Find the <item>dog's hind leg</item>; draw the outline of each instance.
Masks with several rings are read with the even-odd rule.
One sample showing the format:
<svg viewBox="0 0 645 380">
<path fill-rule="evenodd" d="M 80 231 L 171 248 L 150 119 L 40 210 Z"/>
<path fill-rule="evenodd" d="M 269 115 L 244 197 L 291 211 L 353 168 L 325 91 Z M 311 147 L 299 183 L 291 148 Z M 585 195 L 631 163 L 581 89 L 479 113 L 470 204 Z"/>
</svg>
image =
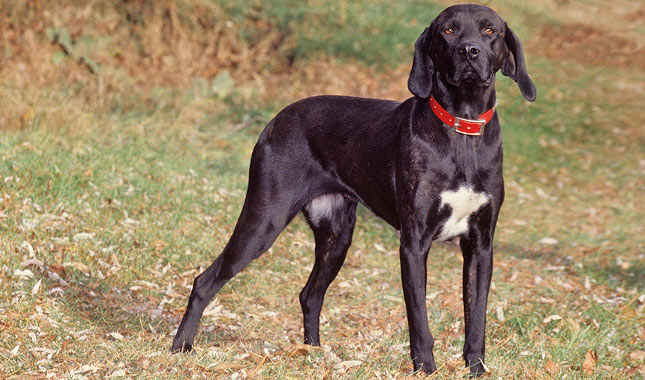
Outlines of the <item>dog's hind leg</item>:
<svg viewBox="0 0 645 380">
<path fill-rule="evenodd" d="M 172 343 L 172 352 L 191 351 L 199 321 L 205 308 L 223 285 L 251 262 L 269 249 L 279 234 L 302 208 L 305 202 L 306 189 L 291 176 L 294 172 L 287 164 L 281 165 L 280 160 L 271 150 L 256 147 L 251 162 L 248 188 L 244 205 L 232 236 L 221 253 L 211 265 L 195 279 L 186 311 Z M 291 177 L 286 179 L 280 177 Z"/>
<path fill-rule="evenodd" d="M 336 276 L 344 262 L 347 251 L 351 243 L 356 217 L 356 201 L 341 194 L 325 194 L 316 198 L 306 205 L 303 211 L 313 231 L 315 240 L 315 263 L 309 278 L 300 295 L 300 301 L 304 318 L 304 343 L 316 346 L 320 345 L 319 330 L 319 319 L 325 293 L 327 289 Z"/>
</svg>

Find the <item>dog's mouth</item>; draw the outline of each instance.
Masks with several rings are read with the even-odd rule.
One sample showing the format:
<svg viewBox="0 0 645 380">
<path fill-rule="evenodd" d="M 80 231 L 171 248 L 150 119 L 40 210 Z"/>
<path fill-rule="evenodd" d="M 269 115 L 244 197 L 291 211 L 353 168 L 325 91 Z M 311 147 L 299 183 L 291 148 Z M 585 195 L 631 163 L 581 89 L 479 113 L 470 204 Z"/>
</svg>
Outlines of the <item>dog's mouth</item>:
<svg viewBox="0 0 645 380">
<path fill-rule="evenodd" d="M 473 65 L 469 64 L 468 65 L 464 65 L 464 67 L 455 71 L 454 75 L 447 75 L 446 79 L 449 84 L 453 86 L 460 86 L 464 84 L 469 85 L 476 85 L 481 87 L 485 87 L 490 85 L 492 80 L 491 75 L 486 74 L 483 69 L 476 69 Z"/>
<path fill-rule="evenodd" d="M 474 72 L 471 70 L 467 70 L 461 77 L 462 81 L 468 84 L 470 84 L 474 82 L 478 77 L 478 75 Z"/>
</svg>

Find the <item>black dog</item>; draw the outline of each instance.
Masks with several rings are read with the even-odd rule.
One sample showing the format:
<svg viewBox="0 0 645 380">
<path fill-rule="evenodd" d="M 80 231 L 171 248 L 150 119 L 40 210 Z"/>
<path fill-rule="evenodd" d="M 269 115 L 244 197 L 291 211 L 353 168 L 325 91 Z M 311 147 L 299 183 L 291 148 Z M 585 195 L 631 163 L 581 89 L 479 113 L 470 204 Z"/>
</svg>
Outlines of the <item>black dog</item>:
<svg viewBox="0 0 645 380">
<path fill-rule="evenodd" d="M 408 86 L 414 97 L 403 102 L 335 96 L 312 97 L 289 105 L 270 122 L 260 136 L 251 158 L 248 188 L 243 208 L 232 236 L 219 257 L 195 280 L 186 311 L 172 345 L 172 351 L 191 351 L 200 317 L 208 303 L 226 282 L 270 247 L 278 235 L 299 212 L 303 212 L 315 235 L 315 265 L 300 297 L 304 318 L 304 342 L 319 346 L 319 318 L 325 292 L 343 264 L 353 234 L 357 202 L 362 203 L 400 232 L 400 261 L 414 369 L 431 373 L 436 370 L 433 352 L 434 341 L 429 329 L 426 306 L 426 260 L 432 242 L 459 237 L 464 259 L 463 276 L 463 294 L 465 317 L 464 359 L 473 374 L 482 374 L 484 370 L 486 304 L 492 272 L 494 230 L 504 196 L 501 131 L 495 108 L 495 74 L 499 70 L 517 82 L 524 97 L 533 102 L 537 91 L 526 71 L 520 40 L 492 9 L 477 5 L 457 5 L 445 9 L 417 39 Z"/>
</svg>

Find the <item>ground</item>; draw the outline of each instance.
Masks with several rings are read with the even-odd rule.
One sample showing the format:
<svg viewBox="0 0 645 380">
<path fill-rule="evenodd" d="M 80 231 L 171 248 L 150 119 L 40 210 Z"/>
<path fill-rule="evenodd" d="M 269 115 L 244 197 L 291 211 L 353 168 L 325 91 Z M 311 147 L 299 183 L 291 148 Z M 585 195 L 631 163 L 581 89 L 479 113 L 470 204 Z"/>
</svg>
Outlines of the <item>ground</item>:
<svg viewBox="0 0 645 380">
<path fill-rule="evenodd" d="M 326 93 L 406 100 L 412 45 L 425 26 L 449 2 L 423 3 L 407 0 L 394 7 L 382 2 L 255 0 L 243 7 L 232 1 L 62 2 L 29 1 L 0 3 L 0 329 L 0 379 L 61 378 L 391 379 L 410 378 L 452 379 L 462 376 L 463 316 L 461 294 L 461 255 L 455 243 L 435 244 L 430 252 L 427 301 L 439 372 L 434 375 L 413 374 L 401 286 L 396 232 L 362 207 L 347 262 L 327 293 L 321 324 L 322 349 L 302 345 L 302 319 L 297 297 L 313 264 L 313 236 L 299 216 L 268 251 L 223 288 L 204 315 L 193 354 L 171 356 L 169 349 L 195 277 L 216 257 L 230 235 L 242 204 L 251 149 L 261 129 L 282 107 L 302 97 Z M 645 376 L 644 208 L 645 134 L 640 121 L 644 86 L 643 7 L 639 2 L 590 0 L 582 2 L 542 0 L 528 4 L 506 1 L 489 2 L 523 40 L 529 71 L 539 91 L 536 103 L 527 103 L 510 80 L 498 74 L 499 113 L 504 133 L 506 195 L 495 238 L 495 268 L 488 308 L 486 376 L 495 379 L 639 379 Z"/>
</svg>

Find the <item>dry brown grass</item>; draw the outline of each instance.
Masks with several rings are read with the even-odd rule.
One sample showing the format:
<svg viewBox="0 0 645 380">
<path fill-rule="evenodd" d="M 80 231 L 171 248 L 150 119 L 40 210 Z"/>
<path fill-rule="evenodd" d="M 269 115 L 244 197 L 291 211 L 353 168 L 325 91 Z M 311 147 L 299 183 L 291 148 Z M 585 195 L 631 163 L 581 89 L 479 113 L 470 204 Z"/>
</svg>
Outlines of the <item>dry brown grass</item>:
<svg viewBox="0 0 645 380">
<path fill-rule="evenodd" d="M 327 93 L 401 99 L 409 97 L 405 84 L 410 63 L 378 69 L 325 56 L 315 61 L 291 61 L 288 51 L 294 40 L 265 21 L 251 18 L 229 28 L 219 6 L 210 2 L 101 2 L 92 0 L 85 2 L 63 1 L 52 7 L 47 1 L 3 2 L 0 8 L 0 130 L 0 169 L 0 296 L 0 378 L 220 378 L 409 379 L 425 377 L 411 374 L 404 306 L 400 288 L 396 235 L 368 213 L 362 211 L 346 266 L 330 289 L 323 311 L 323 350 L 300 346 L 302 323 L 297 297 L 313 261 L 311 236 L 301 218 L 296 220 L 267 253 L 221 290 L 202 323 L 194 355 L 170 355 L 168 349 L 194 278 L 225 244 L 243 200 L 246 166 L 256 134 L 279 107 L 304 96 Z M 524 33 L 530 69 L 539 86 L 539 101 L 531 106 L 516 100 L 518 90 L 507 81 L 498 81 L 505 136 L 507 195 L 496 238 L 496 264 L 490 302 L 487 354 L 496 378 L 565 379 L 642 378 L 645 331 L 643 322 L 643 240 L 641 234 L 643 173 L 641 112 L 642 72 L 627 49 L 614 52 L 631 64 L 613 70 L 577 51 L 604 38 L 599 26 L 641 14 L 630 2 L 560 2 L 544 0 L 517 11 L 518 3 L 508 0 L 493 4 Z M 454 245 L 436 245 L 431 252 L 428 299 L 440 373 L 430 379 L 453 379 L 464 375 L 460 355 L 463 333 L 460 287 L 461 259 Z M 237 83 L 233 101 L 194 91 L 194 77 L 211 79 L 226 69 Z M 566 40 L 555 30 L 583 30 L 595 23 L 591 38 L 580 32 L 566 54 L 550 57 L 543 47 Z M 46 36 L 48 27 L 67 27 L 79 55 L 70 57 Z M 640 47 L 636 25 L 632 22 L 621 37 Z M 94 75 L 77 56 L 86 56 L 102 65 Z M 250 38 L 240 38 L 239 27 L 254 31 Z M 555 246 L 538 242 L 544 237 L 558 238 Z M 75 236 L 87 232 L 95 234 L 85 240 Z"/>
<path fill-rule="evenodd" d="M 2 83 L 0 98 L 4 111 L 0 119 L 0 128 L 23 128 L 32 125 L 37 117 L 49 128 L 81 129 L 88 124 L 85 113 L 106 113 L 115 107 L 136 108 L 150 99 L 150 91 L 156 87 L 184 89 L 197 77 L 210 78 L 225 70 L 229 70 L 237 81 L 249 81 L 268 76 L 267 72 L 280 72 L 282 67 L 288 67 L 286 53 L 292 45 L 287 36 L 269 23 L 247 19 L 240 25 L 234 25 L 216 3 L 163 1 L 157 2 L 134 1 L 128 2 L 92 0 L 82 4 L 71 1 L 58 2 L 55 6 L 46 1 L 3 2 L 0 7 L 0 76 Z M 51 40 L 51 29 L 69 31 L 74 52 L 69 52 L 59 43 Z M 238 32 L 241 28 L 255 31 L 256 38 L 242 39 Z M 99 64 L 100 70 L 93 74 L 85 63 L 86 58 Z M 128 100 L 134 94 L 140 95 L 137 99 Z M 186 9 L 178 10 L 178 4 Z"/>
</svg>

